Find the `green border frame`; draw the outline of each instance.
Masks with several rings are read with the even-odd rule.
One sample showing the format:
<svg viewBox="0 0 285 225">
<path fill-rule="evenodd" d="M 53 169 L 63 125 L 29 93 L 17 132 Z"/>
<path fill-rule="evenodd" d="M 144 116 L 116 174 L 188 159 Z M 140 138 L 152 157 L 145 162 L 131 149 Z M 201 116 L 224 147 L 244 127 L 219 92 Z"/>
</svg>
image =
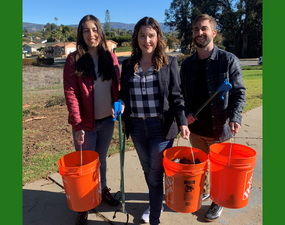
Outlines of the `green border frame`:
<svg viewBox="0 0 285 225">
<path fill-rule="evenodd" d="M 1 121 L 1 195 L 1 210 L 2 213 L 1 224 L 22 224 L 22 208 L 23 204 L 22 197 L 22 56 L 21 52 L 22 46 L 22 1 L 7 1 L 1 3 L 1 12 L 0 17 L 2 34 L 0 35 L 1 51 L 1 89 L 0 87 L 1 105 L 0 115 Z"/>
<path fill-rule="evenodd" d="M 283 16 L 285 13 L 285 1 L 273 1 L 265 0 L 263 3 L 263 93 L 264 91 L 263 100 L 263 224 L 282 224 L 283 206 L 282 202 L 284 199 L 282 185 L 282 179 L 285 161 L 284 162 L 285 151 L 282 143 L 281 142 L 284 138 L 284 120 L 283 101 L 285 86 L 285 73 L 283 67 L 284 63 L 283 34 Z"/>
</svg>

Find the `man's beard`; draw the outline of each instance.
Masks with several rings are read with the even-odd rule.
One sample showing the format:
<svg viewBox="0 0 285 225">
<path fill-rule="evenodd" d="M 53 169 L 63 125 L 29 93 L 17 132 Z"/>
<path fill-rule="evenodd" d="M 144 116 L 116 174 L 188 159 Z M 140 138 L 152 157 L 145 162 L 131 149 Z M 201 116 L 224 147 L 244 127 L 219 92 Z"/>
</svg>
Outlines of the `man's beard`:
<svg viewBox="0 0 285 225">
<path fill-rule="evenodd" d="M 197 41 L 197 38 L 200 38 L 200 36 L 194 38 L 194 43 L 197 47 L 202 48 L 206 47 L 211 41 L 209 37 L 206 35 L 202 35 L 205 40 L 205 41 L 201 43 Z"/>
</svg>

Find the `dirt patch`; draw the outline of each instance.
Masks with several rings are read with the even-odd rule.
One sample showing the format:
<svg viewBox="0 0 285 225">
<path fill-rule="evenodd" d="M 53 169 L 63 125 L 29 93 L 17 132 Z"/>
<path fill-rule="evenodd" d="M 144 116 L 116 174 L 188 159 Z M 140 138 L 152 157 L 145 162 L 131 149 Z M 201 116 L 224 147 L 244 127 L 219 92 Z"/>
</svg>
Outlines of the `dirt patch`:
<svg viewBox="0 0 285 225">
<path fill-rule="evenodd" d="M 23 66 L 23 114 L 22 118 L 23 134 L 23 167 L 27 166 L 32 169 L 31 157 L 45 153 L 44 155 L 50 155 L 58 153 L 69 152 L 74 151 L 74 147 L 71 126 L 68 122 L 68 112 L 65 103 L 63 95 L 62 78 L 63 68 L 44 67 L 32 66 Z M 110 155 L 119 150 L 118 124 L 116 121 L 115 126 L 114 133 L 108 155 Z M 129 148 L 127 144 L 131 143 L 130 139 L 126 143 L 126 150 L 133 150 L 132 143 Z M 55 89 L 48 87 L 56 84 L 62 84 Z M 37 177 L 27 182 L 31 182 L 42 177 Z M 46 173 L 47 174 L 52 173 L 57 171 L 48 171 L 48 167 Z M 39 87 L 46 87 L 43 89 L 33 89 Z"/>
<path fill-rule="evenodd" d="M 33 66 L 23 66 L 23 89 L 34 88 L 40 87 L 44 87 L 57 84 L 62 81 L 63 77 L 63 67 Z"/>
<path fill-rule="evenodd" d="M 31 110 L 31 114 L 28 116 L 23 116 L 23 165 L 25 165 L 26 160 L 31 156 L 38 154 L 45 151 L 49 151 L 52 153 L 59 152 L 63 150 L 74 150 L 71 130 L 71 126 L 67 122 L 67 111 L 66 106 L 54 106 L 51 108 L 45 108 L 37 110 Z"/>
<path fill-rule="evenodd" d="M 48 152 L 51 154 L 59 153 L 67 150 L 71 152 L 75 150 L 74 149 L 71 126 L 67 121 L 68 117 L 68 113 L 66 105 L 59 102 L 54 105 L 49 105 L 51 100 L 56 98 L 63 97 L 63 90 L 60 89 L 54 90 L 47 87 L 58 84 L 62 84 L 63 74 L 63 68 L 32 66 L 23 66 L 23 115 L 22 119 L 23 133 L 23 167 L 26 163 L 30 164 L 29 158 L 33 156 L 38 155 L 44 152 Z M 42 88 L 44 87 L 48 89 L 34 91 L 30 91 L 36 88 Z"/>
</svg>

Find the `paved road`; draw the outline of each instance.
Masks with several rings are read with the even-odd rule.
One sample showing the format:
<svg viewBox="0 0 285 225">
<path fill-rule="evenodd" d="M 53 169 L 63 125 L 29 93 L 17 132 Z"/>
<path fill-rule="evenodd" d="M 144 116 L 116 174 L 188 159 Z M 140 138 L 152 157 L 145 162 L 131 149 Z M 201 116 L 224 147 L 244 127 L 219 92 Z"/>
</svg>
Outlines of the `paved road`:
<svg viewBox="0 0 285 225">
<path fill-rule="evenodd" d="M 240 61 L 243 67 L 244 66 L 257 66 L 258 64 L 258 59 L 256 58 L 252 58 L 254 59 L 240 59 Z"/>
<path fill-rule="evenodd" d="M 240 60 L 243 67 L 244 66 L 254 66 L 258 65 L 258 59 L 256 58 L 252 58 L 254 59 L 242 59 Z M 64 64 L 66 59 L 56 58 L 55 59 L 55 64 L 62 64 L 62 65 Z M 129 58 L 127 57 L 118 57 L 119 64 L 122 64 L 123 60 Z"/>
<path fill-rule="evenodd" d="M 258 64 L 258 58 L 255 58 L 251 59 L 241 59 L 240 61 L 243 67 L 244 66 L 257 66 Z M 129 58 L 127 57 L 118 57 L 119 64 L 122 64 L 123 60 Z"/>
</svg>

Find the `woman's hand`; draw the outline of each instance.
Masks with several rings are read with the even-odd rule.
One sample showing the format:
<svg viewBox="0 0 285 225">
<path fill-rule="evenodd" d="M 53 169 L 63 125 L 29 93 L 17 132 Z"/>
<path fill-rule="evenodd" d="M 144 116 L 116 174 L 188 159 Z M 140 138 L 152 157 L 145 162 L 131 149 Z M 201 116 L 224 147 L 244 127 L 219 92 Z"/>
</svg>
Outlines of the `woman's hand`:
<svg viewBox="0 0 285 225">
<path fill-rule="evenodd" d="M 75 134 L 75 139 L 77 140 L 78 144 L 79 145 L 84 143 L 84 137 L 85 133 L 84 130 L 78 130 Z"/>
<path fill-rule="evenodd" d="M 183 125 L 181 125 L 180 128 L 181 131 L 180 136 L 184 139 L 188 140 L 190 135 L 190 131 L 188 127 L 189 126 Z"/>
<path fill-rule="evenodd" d="M 121 107 L 122 107 L 121 112 L 121 114 L 123 114 L 125 107 L 126 106 L 122 104 Z M 112 117 L 115 118 L 115 111 L 113 107 L 112 110 Z"/>
</svg>

